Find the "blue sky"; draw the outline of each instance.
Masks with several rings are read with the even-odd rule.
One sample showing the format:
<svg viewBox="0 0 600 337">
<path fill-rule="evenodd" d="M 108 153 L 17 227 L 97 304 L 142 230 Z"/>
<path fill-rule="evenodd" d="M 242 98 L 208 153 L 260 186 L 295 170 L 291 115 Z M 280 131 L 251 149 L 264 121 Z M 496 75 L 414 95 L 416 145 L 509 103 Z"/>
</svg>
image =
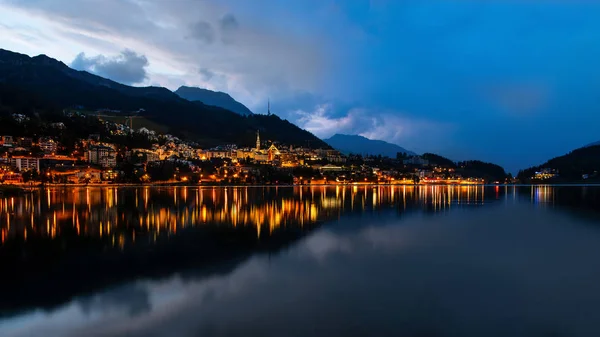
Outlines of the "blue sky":
<svg viewBox="0 0 600 337">
<path fill-rule="evenodd" d="M 32 55 L 44 53 L 77 67 L 133 85 L 161 85 L 173 89 L 184 84 L 228 92 L 257 113 L 265 112 L 267 98 L 271 99 L 273 111 L 324 138 L 339 133 L 357 134 L 393 142 L 416 152 L 436 152 L 456 160 L 479 159 L 497 162 L 512 172 L 600 139 L 600 1 L 468 1 L 314 0 L 292 1 L 102 0 L 71 1 L 63 0 L 0 0 L 0 47 Z"/>
</svg>

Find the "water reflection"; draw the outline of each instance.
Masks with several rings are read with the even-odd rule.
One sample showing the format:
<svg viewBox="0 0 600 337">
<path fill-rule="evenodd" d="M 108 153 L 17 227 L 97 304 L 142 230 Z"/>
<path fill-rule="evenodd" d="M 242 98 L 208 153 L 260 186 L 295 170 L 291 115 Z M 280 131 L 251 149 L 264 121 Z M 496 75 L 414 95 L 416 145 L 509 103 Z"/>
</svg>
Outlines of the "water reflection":
<svg viewBox="0 0 600 337">
<path fill-rule="evenodd" d="M 600 261 L 600 232 L 596 217 L 580 217 L 599 210 L 600 187 L 505 186 L 339 187 L 201 189 L 197 188 L 52 189 L 36 195 L 4 199 L 0 203 L 3 243 L 0 249 L 3 276 L 0 280 L 0 325 L 5 336 L 98 336 L 297 335 L 509 336 L 594 336 L 600 333 L 595 323 L 600 319 Z"/>
<path fill-rule="evenodd" d="M 531 198 L 533 203 L 540 204 L 552 204 L 554 201 L 553 190 L 553 186 L 543 185 L 541 186 L 533 186 L 531 189 Z"/>
<path fill-rule="evenodd" d="M 287 188 L 210 188 L 206 189 L 190 187 L 156 188 L 50 188 L 38 193 L 19 198 L 7 198 L 0 201 L 0 227 L 2 244 L 11 239 L 27 240 L 33 236 L 54 238 L 66 232 L 80 236 L 107 238 L 113 246 L 124 248 L 125 244 L 134 242 L 141 235 L 150 235 L 154 241 L 161 233 L 176 234 L 178 230 L 191 226 L 200 226 L 206 223 L 253 227 L 258 237 L 271 234 L 276 229 L 290 225 L 299 226 L 337 217 L 347 211 L 364 211 L 393 206 L 403 210 L 419 207 L 435 212 L 448 209 L 454 205 L 482 205 L 485 199 L 485 188 L 481 186 L 380 187 L 362 186 L 340 186 L 331 188 L 321 187 Z"/>
<path fill-rule="evenodd" d="M 77 300 L 79 306 L 83 314 L 88 316 L 95 315 L 99 313 L 111 313 L 118 312 L 133 317 L 149 312 L 151 308 L 148 289 L 138 284 L 129 284 L 95 294 L 91 296 L 82 297 Z"/>
</svg>

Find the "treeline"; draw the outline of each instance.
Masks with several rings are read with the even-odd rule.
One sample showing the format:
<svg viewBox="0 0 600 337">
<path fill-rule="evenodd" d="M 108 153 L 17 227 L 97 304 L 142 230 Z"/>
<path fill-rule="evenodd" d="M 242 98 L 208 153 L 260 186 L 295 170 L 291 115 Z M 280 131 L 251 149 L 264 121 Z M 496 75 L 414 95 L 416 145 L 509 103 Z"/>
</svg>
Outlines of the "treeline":
<svg viewBox="0 0 600 337">
<path fill-rule="evenodd" d="M 481 178 L 491 182 L 503 182 L 507 179 L 513 178 L 511 174 L 507 174 L 505 170 L 501 166 L 491 163 L 475 160 L 455 162 L 445 157 L 431 153 L 424 153 L 421 157 L 427 161 L 430 168 L 435 167 L 452 170 L 457 174 L 463 177 Z M 398 153 L 395 159 L 380 156 L 373 156 L 349 155 L 347 164 L 352 165 L 357 165 L 366 164 L 375 166 L 383 170 L 404 168 L 403 160 L 410 157 L 408 154 Z M 410 166 L 405 169 L 409 171 L 415 168 Z M 448 179 L 452 174 L 449 172 L 446 175 Z"/>
<path fill-rule="evenodd" d="M 481 178 L 487 181 L 496 181 L 503 182 L 508 178 L 513 177 L 505 171 L 502 167 L 496 164 L 475 160 L 456 162 L 442 156 L 430 153 L 425 153 L 422 157 L 427 160 L 428 160 L 430 165 L 434 165 L 440 167 L 452 169 L 457 173 L 465 177 Z"/>
<path fill-rule="evenodd" d="M 488 181 L 495 181 L 504 182 L 507 178 L 511 178 L 513 176 L 511 174 L 507 174 L 501 166 L 491 163 L 484 162 L 476 160 L 472 160 L 458 163 L 459 170 L 464 176 L 478 178 L 482 178 Z"/>
<path fill-rule="evenodd" d="M 455 162 L 449 159 L 439 155 L 431 153 L 426 153 L 422 155 L 422 159 L 428 160 L 429 164 L 441 167 L 448 168 L 457 168 L 457 166 Z"/>
</svg>

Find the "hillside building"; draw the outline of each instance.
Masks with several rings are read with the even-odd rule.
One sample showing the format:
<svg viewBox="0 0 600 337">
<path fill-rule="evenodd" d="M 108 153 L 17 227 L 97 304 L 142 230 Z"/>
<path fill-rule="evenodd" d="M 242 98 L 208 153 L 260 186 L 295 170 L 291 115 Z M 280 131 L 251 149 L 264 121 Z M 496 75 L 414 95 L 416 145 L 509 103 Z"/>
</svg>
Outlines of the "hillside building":
<svg viewBox="0 0 600 337">
<path fill-rule="evenodd" d="M 93 146 L 88 150 L 88 154 L 87 156 L 88 162 L 99 165 L 103 167 L 116 167 L 116 152 L 113 148 L 106 146 Z"/>
</svg>

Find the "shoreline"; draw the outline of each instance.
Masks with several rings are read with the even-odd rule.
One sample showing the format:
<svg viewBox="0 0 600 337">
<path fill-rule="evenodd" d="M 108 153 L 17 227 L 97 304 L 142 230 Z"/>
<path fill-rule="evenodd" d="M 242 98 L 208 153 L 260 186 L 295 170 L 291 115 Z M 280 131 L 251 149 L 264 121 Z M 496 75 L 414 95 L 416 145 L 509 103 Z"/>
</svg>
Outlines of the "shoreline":
<svg viewBox="0 0 600 337">
<path fill-rule="evenodd" d="M 326 184 L 255 184 L 233 185 L 211 184 L 168 183 L 151 183 L 147 184 L 133 183 L 103 183 L 84 184 L 42 183 L 33 185 L 22 183 L 24 184 L 0 184 L 0 196 L 12 195 L 21 193 L 32 192 L 35 190 L 50 187 L 54 188 L 59 187 L 71 188 L 78 187 L 90 187 L 94 188 L 109 187 L 204 187 L 209 187 L 213 188 L 218 187 L 222 188 L 233 187 L 237 188 L 244 187 L 258 187 L 262 188 L 269 187 L 332 187 L 377 186 L 400 186 L 404 187 L 427 186 L 456 186 L 464 187 L 473 186 L 496 187 L 505 187 L 512 186 L 516 187 L 523 186 L 547 186 L 552 187 L 569 186 L 573 187 L 600 186 L 600 183 L 565 183 L 543 184 L 437 184 L 425 183 L 411 184 L 369 183 Z"/>
</svg>

